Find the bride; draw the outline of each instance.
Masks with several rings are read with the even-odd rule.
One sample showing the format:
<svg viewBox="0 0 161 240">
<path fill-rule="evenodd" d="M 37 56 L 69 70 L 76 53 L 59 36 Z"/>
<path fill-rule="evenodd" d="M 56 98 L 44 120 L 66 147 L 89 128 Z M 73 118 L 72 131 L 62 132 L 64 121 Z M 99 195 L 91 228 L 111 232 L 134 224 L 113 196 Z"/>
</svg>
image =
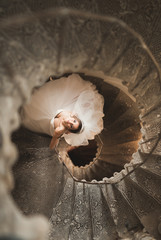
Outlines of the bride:
<svg viewBox="0 0 161 240">
<path fill-rule="evenodd" d="M 59 141 L 59 137 L 64 137 L 67 143 L 73 146 L 86 145 L 88 144 L 88 140 L 94 139 L 95 135 L 99 134 L 103 128 L 103 107 L 104 101 L 103 96 L 98 93 L 95 86 L 91 82 L 83 80 L 78 74 L 73 74 L 67 77 L 63 77 L 57 80 L 52 80 L 52 79 L 34 92 L 30 100 L 23 108 L 21 113 L 22 121 L 23 125 L 30 130 L 35 132 L 49 134 L 47 135 L 53 136 L 49 147 L 52 149 L 56 147 Z"/>
</svg>

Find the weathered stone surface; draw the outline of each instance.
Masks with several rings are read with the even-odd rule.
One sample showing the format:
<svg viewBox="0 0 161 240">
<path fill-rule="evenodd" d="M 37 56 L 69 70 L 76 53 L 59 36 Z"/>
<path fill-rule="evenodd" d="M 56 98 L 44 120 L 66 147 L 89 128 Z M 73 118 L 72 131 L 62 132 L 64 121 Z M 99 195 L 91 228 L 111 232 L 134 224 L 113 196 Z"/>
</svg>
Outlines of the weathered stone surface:
<svg viewBox="0 0 161 240">
<path fill-rule="evenodd" d="M 18 152 L 10 137 L 13 131 L 19 127 L 20 121 L 18 110 L 29 98 L 33 87 L 40 85 L 51 75 L 60 75 L 65 72 L 80 71 L 88 73 L 92 71 L 93 75 L 102 76 L 102 72 L 106 75 L 117 78 L 112 82 L 120 85 L 121 80 L 130 91 L 137 98 L 137 104 L 141 111 L 141 115 L 147 122 L 154 121 L 150 126 L 142 127 L 146 140 L 140 147 L 141 151 L 152 154 L 155 146 L 155 154 L 160 155 L 160 140 L 157 135 L 160 131 L 160 119 L 155 120 L 160 112 L 160 69 L 153 56 L 154 54 L 160 65 L 161 61 L 161 32 L 160 27 L 161 17 L 160 13 L 161 7 L 161 1 L 145 0 L 140 2 L 124 0 L 104 1 L 75 1 L 71 0 L 63 1 L 45 1 L 19 0 L 9 1 L 1 0 L 0 5 L 1 30 L 0 39 L 0 55 L 1 59 L 0 70 L 0 182 L 0 234 L 15 235 L 23 239 L 38 240 L 45 239 L 48 230 L 47 221 L 40 217 L 26 218 L 18 210 L 9 193 L 14 185 L 12 170 L 13 165 L 18 158 Z M 148 231 L 159 239 L 160 235 L 159 215 L 154 211 L 161 208 L 148 194 L 149 203 L 146 202 L 146 195 L 137 185 L 129 183 L 124 190 L 119 182 L 120 191 L 124 193 L 134 210 L 138 215 Z M 50 156 L 45 164 L 38 165 L 44 161 L 27 163 L 25 171 L 32 177 L 36 174 L 29 171 L 30 167 L 37 167 L 34 189 L 32 189 L 32 179 L 30 179 L 31 191 L 27 187 L 28 195 L 31 196 L 38 182 L 49 184 L 51 180 L 47 183 L 47 179 L 42 176 L 47 169 L 51 167 L 49 174 L 57 170 L 50 166 Z M 98 240 L 102 227 L 98 219 L 101 221 L 101 210 L 108 207 L 102 204 L 96 205 L 97 201 L 102 202 L 102 199 L 95 187 L 90 187 L 91 199 L 91 208 L 96 215 L 95 222 L 99 223 L 94 229 L 95 235 Z M 132 34 L 128 27 L 116 20 L 112 21 L 106 16 L 96 16 L 84 13 L 87 11 L 94 13 L 116 16 L 126 22 L 141 35 L 152 51 L 152 55 L 136 33 Z M 41 212 L 49 216 L 49 211 L 36 203 L 36 191 L 34 197 L 35 202 L 34 211 L 30 205 L 26 212 Z M 63 11 L 54 10 L 55 6 L 71 7 L 82 11 Z M 40 15 L 35 11 L 53 8 L 53 12 L 49 12 L 50 16 Z M 158 174 L 157 167 L 152 164 L 146 165 Z M 46 190 L 45 185 L 40 187 L 39 198 Z M 52 192 L 54 208 L 58 202 L 58 196 L 54 197 Z M 44 203 L 52 205 L 50 200 L 43 196 Z M 36 156 L 43 155 L 45 151 L 35 151 Z M 104 228 L 101 236 L 105 236 L 108 230 Z M 123 176 L 119 175 L 117 179 L 115 174 L 114 180 L 121 180 Z M 22 179 L 23 172 L 18 174 L 17 179 Z M 56 194 L 60 194 L 61 190 L 56 186 Z M 24 181 L 19 186 L 24 191 L 23 185 Z M 77 211 L 77 202 L 75 202 L 75 211 Z M 150 236 L 142 236 L 143 240 Z M 21 203 L 27 204 L 20 198 Z M 64 212 L 64 205 L 60 211 Z M 99 211 L 97 215 L 96 206 Z M 68 239 L 68 235 L 63 237 Z"/>
</svg>

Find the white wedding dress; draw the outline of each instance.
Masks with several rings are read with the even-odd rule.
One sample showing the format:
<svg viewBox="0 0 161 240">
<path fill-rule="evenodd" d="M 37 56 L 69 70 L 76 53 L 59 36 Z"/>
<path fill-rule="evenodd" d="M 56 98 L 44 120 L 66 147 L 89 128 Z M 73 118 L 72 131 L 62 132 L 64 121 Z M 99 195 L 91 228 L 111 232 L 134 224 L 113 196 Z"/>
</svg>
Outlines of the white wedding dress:
<svg viewBox="0 0 161 240">
<path fill-rule="evenodd" d="M 103 128 L 103 109 L 104 101 L 103 96 L 98 93 L 95 86 L 91 82 L 83 80 L 78 74 L 73 74 L 67 77 L 63 77 L 57 80 L 52 80 L 46 83 L 41 87 L 34 92 L 30 100 L 30 102 L 25 105 L 21 113 L 22 121 L 23 125 L 27 128 L 35 132 L 48 134 L 48 135 L 52 136 L 54 132 L 54 119 L 57 114 L 63 110 L 70 111 L 79 117 L 82 122 L 83 126 L 83 131 L 80 133 L 74 134 L 76 133 L 64 134 L 63 136 L 68 144 L 75 146 L 84 145 L 88 145 L 88 140 L 93 139 L 95 135 L 99 134 Z"/>
</svg>

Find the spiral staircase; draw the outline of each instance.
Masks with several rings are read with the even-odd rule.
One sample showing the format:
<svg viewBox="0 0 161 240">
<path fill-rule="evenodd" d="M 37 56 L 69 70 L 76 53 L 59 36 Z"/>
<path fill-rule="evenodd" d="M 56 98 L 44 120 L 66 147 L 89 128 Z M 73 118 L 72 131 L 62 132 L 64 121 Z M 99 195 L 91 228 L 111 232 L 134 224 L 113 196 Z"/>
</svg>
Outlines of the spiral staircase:
<svg viewBox="0 0 161 240">
<path fill-rule="evenodd" d="M 133 239 L 161 239 L 161 191 L 160 187 L 161 177 L 161 123 L 160 104 L 161 100 L 160 41 L 161 1 L 144 1 L 140 3 L 132 1 L 87 1 L 46 1 L 20 0 L 6 1 L 0 0 L 0 53 L 1 57 L 0 70 L 1 111 L 0 130 L 1 161 L 0 170 L 1 181 L 0 186 L 0 205 L 2 210 L 0 214 L 0 239 L 10 238 L 31 239 L 48 239 L 52 240 L 79 239 L 100 240 Z M 103 95 L 105 100 L 104 111 L 104 129 L 88 146 L 71 149 L 62 138 L 56 151 L 49 150 L 50 137 L 32 132 L 20 126 L 19 110 L 29 98 L 34 87 L 40 87 L 51 75 L 56 78 L 76 71 L 82 78 L 95 84 L 99 92 Z M 30 217 L 34 214 L 42 214 L 49 220 L 50 230 L 47 229 L 46 220 L 41 217 Z"/>
</svg>

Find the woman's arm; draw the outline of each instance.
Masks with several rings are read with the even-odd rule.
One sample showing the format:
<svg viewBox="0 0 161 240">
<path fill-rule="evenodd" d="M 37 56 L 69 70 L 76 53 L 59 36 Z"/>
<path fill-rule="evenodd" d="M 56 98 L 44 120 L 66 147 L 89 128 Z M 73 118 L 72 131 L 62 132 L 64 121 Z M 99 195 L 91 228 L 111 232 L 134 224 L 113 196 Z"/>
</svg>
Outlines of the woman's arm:
<svg viewBox="0 0 161 240">
<path fill-rule="evenodd" d="M 59 138 L 54 135 L 53 136 L 49 146 L 50 149 L 54 149 L 58 143 L 59 142 Z"/>
<path fill-rule="evenodd" d="M 65 128 L 61 126 L 62 127 L 58 127 L 56 128 L 51 141 L 49 147 L 51 148 L 49 149 L 54 149 L 58 143 L 59 142 L 59 138 L 65 133 Z"/>
</svg>

